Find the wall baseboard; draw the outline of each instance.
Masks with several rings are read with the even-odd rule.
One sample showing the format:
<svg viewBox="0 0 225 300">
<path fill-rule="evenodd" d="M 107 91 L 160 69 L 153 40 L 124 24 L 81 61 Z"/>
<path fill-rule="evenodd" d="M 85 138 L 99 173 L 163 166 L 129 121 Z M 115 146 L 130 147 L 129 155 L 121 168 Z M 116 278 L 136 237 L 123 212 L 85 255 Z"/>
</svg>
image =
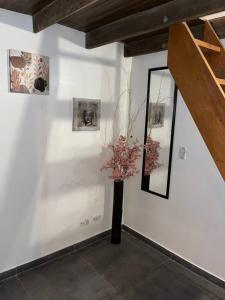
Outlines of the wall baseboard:
<svg viewBox="0 0 225 300">
<path fill-rule="evenodd" d="M 65 248 L 43 257 L 30 262 L 14 268 L 10 270 L 0 273 L 0 282 L 8 279 L 12 277 L 17 277 L 18 274 L 22 273 L 27 271 L 38 267 L 41 265 L 49 263 L 73 252 L 77 251 L 97 242 L 100 240 L 110 236 L 111 230 L 108 230 L 103 232 L 85 240 L 77 243 L 71 246 Z"/>
<path fill-rule="evenodd" d="M 38 267 L 41 265 L 49 263 L 62 257 L 69 254 L 89 246 L 97 242 L 102 239 L 106 238 L 110 236 L 111 230 L 106 230 L 108 231 L 103 232 L 85 240 L 81 242 L 75 244 L 38 259 L 22 265 L 7 271 L 0 273 L 0 282 L 8 279 L 13 277 L 17 277 L 19 274 Z M 165 248 L 153 241 L 125 225 L 122 226 L 124 231 L 132 235 L 145 242 L 156 249 L 169 257 L 173 260 L 177 262 L 186 267 L 195 273 L 208 280 L 225 289 L 225 282 L 217 277 L 196 266 L 184 259 Z"/>
<path fill-rule="evenodd" d="M 184 259 L 165 248 L 155 242 L 144 236 L 132 229 L 125 225 L 123 225 L 123 230 L 132 235 L 142 240 L 148 244 L 161 252 L 169 257 L 173 260 L 179 263 L 192 271 L 197 274 L 204 278 L 225 289 L 225 281 L 209 273 Z"/>
</svg>

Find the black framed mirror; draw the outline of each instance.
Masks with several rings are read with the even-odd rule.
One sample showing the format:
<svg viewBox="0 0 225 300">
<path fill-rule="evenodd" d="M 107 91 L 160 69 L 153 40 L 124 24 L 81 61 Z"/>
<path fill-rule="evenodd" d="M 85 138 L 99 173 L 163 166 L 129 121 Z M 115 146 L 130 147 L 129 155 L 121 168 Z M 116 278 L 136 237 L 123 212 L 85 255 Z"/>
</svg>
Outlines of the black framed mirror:
<svg viewBox="0 0 225 300">
<path fill-rule="evenodd" d="M 149 69 L 148 76 L 147 101 L 146 106 L 146 113 L 145 132 L 144 143 L 151 141 L 151 148 L 156 150 L 150 156 L 148 150 L 144 149 L 143 157 L 142 176 L 142 184 L 141 188 L 142 190 L 167 199 L 169 198 L 170 180 L 172 158 L 175 120 L 176 115 L 177 93 L 177 88 L 174 80 L 167 66 L 158 68 Z"/>
</svg>

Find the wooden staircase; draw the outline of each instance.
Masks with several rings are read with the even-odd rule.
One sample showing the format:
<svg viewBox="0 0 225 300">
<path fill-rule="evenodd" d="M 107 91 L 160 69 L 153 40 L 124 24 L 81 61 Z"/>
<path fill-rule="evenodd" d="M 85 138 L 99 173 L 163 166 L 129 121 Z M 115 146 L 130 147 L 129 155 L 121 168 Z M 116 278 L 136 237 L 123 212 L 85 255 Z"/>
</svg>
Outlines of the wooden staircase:
<svg viewBox="0 0 225 300">
<path fill-rule="evenodd" d="M 209 22 L 204 22 L 203 36 L 202 40 L 196 39 L 193 35 L 190 29 L 186 23 L 182 23 L 171 26 L 169 35 L 168 54 L 168 66 L 186 103 L 199 130 L 222 176 L 225 181 L 225 49 Z"/>
</svg>

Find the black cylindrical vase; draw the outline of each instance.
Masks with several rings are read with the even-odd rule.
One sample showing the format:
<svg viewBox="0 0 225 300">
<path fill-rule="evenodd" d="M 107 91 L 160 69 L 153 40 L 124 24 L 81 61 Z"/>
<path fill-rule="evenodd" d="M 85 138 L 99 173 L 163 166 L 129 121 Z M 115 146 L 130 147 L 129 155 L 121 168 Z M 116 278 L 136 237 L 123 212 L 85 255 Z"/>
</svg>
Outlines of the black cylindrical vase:
<svg viewBox="0 0 225 300">
<path fill-rule="evenodd" d="M 115 244 L 119 244 L 121 241 L 121 229 L 122 225 L 121 224 L 122 220 L 123 202 L 123 195 L 124 181 L 114 181 L 114 192 L 113 209 L 112 224 L 111 243 Z"/>
</svg>

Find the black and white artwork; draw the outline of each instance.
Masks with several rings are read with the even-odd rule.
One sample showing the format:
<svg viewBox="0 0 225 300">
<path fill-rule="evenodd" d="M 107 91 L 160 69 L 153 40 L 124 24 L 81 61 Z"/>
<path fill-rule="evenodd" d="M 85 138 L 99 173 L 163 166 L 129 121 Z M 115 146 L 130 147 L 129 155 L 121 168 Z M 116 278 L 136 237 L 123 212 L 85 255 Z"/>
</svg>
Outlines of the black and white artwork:
<svg viewBox="0 0 225 300">
<path fill-rule="evenodd" d="M 88 99 L 74 98 L 73 101 L 73 131 L 93 131 L 100 130 L 100 120 L 101 102 L 100 100 Z"/>
<path fill-rule="evenodd" d="M 151 128 L 159 128 L 164 126 L 165 110 L 165 104 L 163 103 L 150 103 L 149 108 L 149 121 L 148 123 Z"/>
</svg>

